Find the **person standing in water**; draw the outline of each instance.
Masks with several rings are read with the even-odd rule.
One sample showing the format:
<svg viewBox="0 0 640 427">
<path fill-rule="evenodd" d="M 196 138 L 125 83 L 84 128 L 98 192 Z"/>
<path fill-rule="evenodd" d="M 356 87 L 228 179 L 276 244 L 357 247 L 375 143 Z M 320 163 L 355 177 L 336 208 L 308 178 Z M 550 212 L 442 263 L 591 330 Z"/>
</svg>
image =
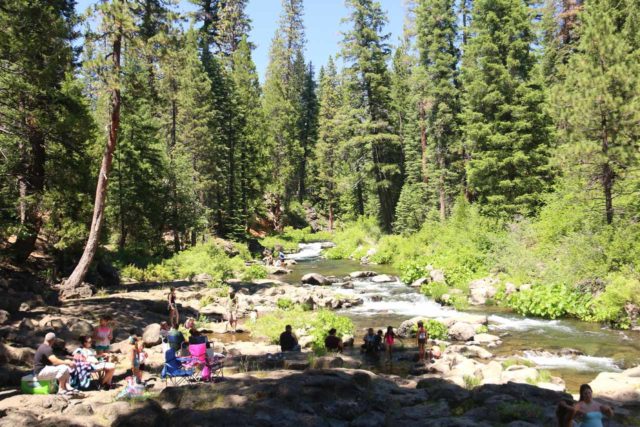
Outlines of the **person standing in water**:
<svg viewBox="0 0 640 427">
<path fill-rule="evenodd" d="M 387 359 L 388 363 L 391 363 L 391 360 L 393 348 L 395 341 L 395 334 L 392 326 L 388 326 L 387 331 L 384 336 L 384 341 L 386 349 L 387 355 Z"/>
<path fill-rule="evenodd" d="M 236 292 L 232 290 L 229 294 L 228 307 L 228 322 L 231 332 L 236 332 L 237 327 L 237 323 L 238 299 Z"/>
<path fill-rule="evenodd" d="M 168 301 L 169 320 L 169 324 L 173 324 L 178 325 L 179 323 L 179 315 L 176 302 L 176 297 L 175 288 L 171 287 L 167 297 Z"/>
</svg>

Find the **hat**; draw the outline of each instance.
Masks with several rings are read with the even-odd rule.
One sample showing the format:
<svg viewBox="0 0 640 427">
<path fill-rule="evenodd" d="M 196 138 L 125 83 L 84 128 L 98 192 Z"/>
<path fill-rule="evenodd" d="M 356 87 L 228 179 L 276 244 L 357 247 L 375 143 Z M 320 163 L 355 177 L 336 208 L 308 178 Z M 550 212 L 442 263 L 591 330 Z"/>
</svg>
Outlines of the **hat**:
<svg viewBox="0 0 640 427">
<path fill-rule="evenodd" d="M 50 332 L 45 335 L 45 341 L 50 341 L 55 340 L 56 336 L 55 333 L 51 332 Z"/>
</svg>

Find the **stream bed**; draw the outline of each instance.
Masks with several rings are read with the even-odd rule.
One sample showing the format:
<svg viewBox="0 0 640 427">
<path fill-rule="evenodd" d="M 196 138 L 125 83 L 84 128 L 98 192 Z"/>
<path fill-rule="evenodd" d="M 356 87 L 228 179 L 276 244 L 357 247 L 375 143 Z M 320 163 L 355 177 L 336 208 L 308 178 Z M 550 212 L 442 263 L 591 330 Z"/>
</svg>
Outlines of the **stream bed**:
<svg viewBox="0 0 640 427">
<path fill-rule="evenodd" d="M 470 306 L 466 312 L 487 315 L 489 320 L 489 333 L 500 336 L 503 344 L 489 350 L 497 357 L 521 356 L 556 375 L 563 378 L 569 391 L 576 392 L 580 384 L 590 382 L 601 371 L 615 372 L 640 364 L 640 332 L 611 330 L 598 324 L 569 320 L 547 320 L 520 316 L 500 307 Z M 356 327 L 356 348 L 360 343 L 361 337 L 369 326 L 381 330 L 389 325 L 397 327 L 405 320 L 417 316 L 434 317 L 448 317 L 458 313 L 450 307 L 444 307 L 401 282 L 374 283 L 366 279 L 357 279 L 352 281 L 354 289 L 342 289 L 341 293 L 357 295 L 364 300 L 364 304 L 339 312 L 352 319 Z M 280 279 L 286 282 L 299 285 L 302 275 L 313 272 L 328 276 L 343 277 L 354 271 L 371 270 L 381 274 L 397 275 L 397 271 L 387 265 L 372 265 L 364 266 L 353 260 L 328 260 L 320 257 L 321 249 L 319 244 L 302 245 L 300 252 L 288 256 L 299 263 L 292 267 L 292 273 Z M 584 355 L 559 354 L 567 349 L 574 349 Z"/>
</svg>

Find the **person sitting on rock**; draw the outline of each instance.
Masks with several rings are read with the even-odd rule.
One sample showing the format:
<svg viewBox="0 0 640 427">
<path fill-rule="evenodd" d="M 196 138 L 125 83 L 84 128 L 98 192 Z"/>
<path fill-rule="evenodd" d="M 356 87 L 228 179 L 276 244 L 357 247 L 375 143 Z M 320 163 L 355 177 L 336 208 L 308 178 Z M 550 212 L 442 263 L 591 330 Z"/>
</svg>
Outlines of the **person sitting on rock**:
<svg viewBox="0 0 640 427">
<path fill-rule="evenodd" d="M 579 391 L 580 395 L 579 400 L 574 406 L 573 413 L 573 417 L 581 419 L 580 426 L 589 427 L 603 427 L 603 423 L 602 420 L 604 416 L 613 417 L 613 411 L 611 407 L 603 404 L 593 399 L 593 392 L 591 387 L 587 384 L 581 384 Z"/>
<path fill-rule="evenodd" d="M 369 353 L 373 353 L 377 351 L 377 336 L 374 332 L 374 328 L 369 328 L 366 334 L 363 339 L 364 342 L 361 348 L 364 352 Z"/>
<path fill-rule="evenodd" d="M 105 358 L 98 358 L 96 351 L 91 348 L 92 342 L 92 338 L 89 336 L 80 336 L 80 342 L 81 346 L 73 352 L 74 357 L 89 364 L 93 371 L 102 373 L 100 376 L 101 382 L 98 387 L 108 390 L 111 388 L 111 384 L 115 369 L 115 364 L 107 361 Z"/>
<path fill-rule="evenodd" d="M 340 338 L 336 336 L 337 330 L 333 328 L 329 330 L 329 335 L 325 339 L 325 346 L 328 351 L 333 352 L 343 352 L 343 343 Z"/>
<path fill-rule="evenodd" d="M 37 380 L 45 381 L 54 379 L 58 381 L 59 389 L 58 394 L 68 395 L 78 393 L 69 383 L 71 369 L 75 368 L 75 363 L 68 360 L 62 360 L 53 354 L 53 345 L 57 336 L 52 332 L 46 333 L 46 335 L 43 343 L 36 350 L 34 358 L 34 375 Z"/>
<path fill-rule="evenodd" d="M 292 328 L 291 325 L 286 325 L 285 330 L 280 336 L 279 342 L 282 352 L 291 351 L 301 351 L 301 348 L 296 337 L 292 332 Z"/>
<path fill-rule="evenodd" d="M 110 351 L 110 345 L 113 338 L 113 331 L 110 325 L 111 318 L 107 315 L 100 317 L 99 326 L 94 330 L 93 339 L 95 346 L 96 351 L 98 356 L 99 356 Z"/>
</svg>

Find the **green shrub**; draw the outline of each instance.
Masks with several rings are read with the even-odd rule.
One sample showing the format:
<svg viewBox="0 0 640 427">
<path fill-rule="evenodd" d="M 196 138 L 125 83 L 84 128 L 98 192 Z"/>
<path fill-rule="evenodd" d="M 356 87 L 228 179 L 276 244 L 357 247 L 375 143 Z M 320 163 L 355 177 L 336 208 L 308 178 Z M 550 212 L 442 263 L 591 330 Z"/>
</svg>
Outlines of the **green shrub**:
<svg viewBox="0 0 640 427">
<path fill-rule="evenodd" d="M 132 264 L 129 264 L 120 270 L 121 277 L 131 279 L 136 281 L 141 282 L 145 281 L 145 272 L 143 269 L 139 268 Z"/>
<path fill-rule="evenodd" d="M 351 258 L 358 259 L 365 255 L 369 249 L 375 245 L 381 236 L 381 231 L 374 218 L 367 218 L 363 217 L 353 223 L 347 224 L 335 232 L 332 241 L 337 245 L 325 252 L 328 259 L 346 259 Z"/>
<path fill-rule="evenodd" d="M 429 339 L 440 340 L 444 340 L 448 339 L 448 330 L 446 326 L 442 323 L 437 320 L 433 319 L 422 319 L 425 329 L 429 335 Z M 417 333 L 417 323 L 412 325 L 411 332 L 414 337 Z"/>
<path fill-rule="evenodd" d="M 499 403 L 496 408 L 497 413 L 501 422 L 506 423 L 519 420 L 539 421 L 542 417 L 543 413 L 543 408 L 535 404 L 524 401 L 519 402 L 507 402 Z"/>
<path fill-rule="evenodd" d="M 471 376 L 465 375 L 463 378 L 465 384 L 465 388 L 469 390 L 473 389 L 477 387 L 481 384 L 481 378 L 475 376 Z"/>
<path fill-rule="evenodd" d="M 476 334 L 485 334 L 489 332 L 489 330 L 487 326 L 485 325 L 481 325 L 477 328 L 476 329 Z"/>
<path fill-rule="evenodd" d="M 278 309 L 286 311 L 291 310 L 294 308 L 294 304 L 292 300 L 288 298 L 279 298 L 277 301 L 276 305 Z"/>
<path fill-rule="evenodd" d="M 214 302 L 214 298 L 208 295 L 206 295 L 201 298 L 200 297 L 199 303 L 201 307 L 205 307 L 205 306 L 209 305 Z"/>
<path fill-rule="evenodd" d="M 565 316 L 569 316 L 579 318 L 585 318 L 589 316 L 591 303 L 591 295 L 577 292 L 569 286 L 561 284 L 553 285 L 541 285 L 533 287 L 531 289 L 515 293 L 509 296 L 506 301 L 507 305 L 520 314 L 527 316 L 533 316 L 545 318 L 554 319 Z"/>
<path fill-rule="evenodd" d="M 268 272 L 266 268 L 262 265 L 253 264 L 249 266 L 245 269 L 241 275 L 241 279 L 247 281 L 258 279 L 263 279 L 268 276 Z"/>
<path fill-rule="evenodd" d="M 535 364 L 527 359 L 525 359 L 517 357 L 513 357 L 506 360 L 502 361 L 502 366 L 505 370 L 511 366 L 517 365 L 521 365 L 529 367 L 535 367 Z"/>
</svg>

